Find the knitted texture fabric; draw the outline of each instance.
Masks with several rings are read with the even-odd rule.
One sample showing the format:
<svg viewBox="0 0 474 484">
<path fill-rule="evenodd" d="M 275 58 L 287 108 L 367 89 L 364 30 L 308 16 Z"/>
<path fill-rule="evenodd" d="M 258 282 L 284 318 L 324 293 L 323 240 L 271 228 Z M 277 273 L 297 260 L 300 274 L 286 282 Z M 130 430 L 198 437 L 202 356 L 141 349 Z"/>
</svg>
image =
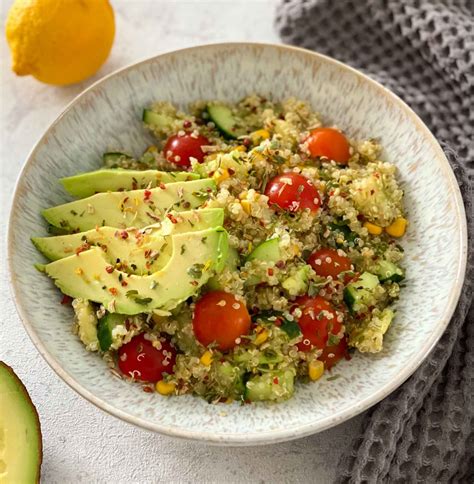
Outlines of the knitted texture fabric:
<svg viewBox="0 0 474 484">
<path fill-rule="evenodd" d="M 474 177 L 474 54 L 474 0 L 282 0 L 277 9 L 276 26 L 284 42 L 319 51 L 347 63 L 368 74 L 396 93 L 412 107 L 437 137 L 449 160 L 459 184 L 466 208 L 470 246 L 466 279 L 458 305 L 448 328 L 435 348 L 413 376 L 398 389 L 366 414 L 361 434 L 354 441 L 349 453 L 339 461 L 338 482 L 403 483 L 422 482 L 427 483 L 474 482 L 474 310 L 472 303 L 474 272 L 472 251 L 474 230 L 473 219 L 472 184 Z"/>
</svg>

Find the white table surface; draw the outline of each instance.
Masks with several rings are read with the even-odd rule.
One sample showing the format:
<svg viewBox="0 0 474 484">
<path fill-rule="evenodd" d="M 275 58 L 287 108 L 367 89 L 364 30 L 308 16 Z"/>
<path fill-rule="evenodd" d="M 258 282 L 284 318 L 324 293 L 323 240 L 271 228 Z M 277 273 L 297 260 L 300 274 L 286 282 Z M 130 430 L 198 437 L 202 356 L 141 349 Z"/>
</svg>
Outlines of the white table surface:
<svg viewBox="0 0 474 484">
<path fill-rule="evenodd" d="M 122 66 L 159 53 L 193 45 L 223 41 L 246 41 L 279 42 L 273 27 L 275 0 L 216 0 L 212 1 L 154 0 L 111 0 L 116 16 L 116 38 L 111 56 L 97 75 L 81 84 L 60 88 L 44 85 L 31 78 L 17 78 L 10 70 L 8 49 L 3 33 L 0 42 L 0 135 L 1 197 L 0 216 L 1 232 L 0 277 L 0 358 L 13 367 L 28 389 L 41 417 L 44 446 L 42 481 L 46 483 L 106 482 L 115 483 L 149 482 L 238 483 L 329 483 L 335 479 L 337 461 L 360 426 L 360 416 L 335 428 L 301 440 L 269 446 L 240 448 L 222 448 L 172 439 L 145 431 L 122 422 L 96 408 L 79 396 L 57 377 L 36 351 L 25 332 L 15 310 L 8 285 L 5 260 L 5 235 L 11 197 L 17 175 L 30 149 L 47 127 L 71 100 L 93 81 Z M 11 0 L 1 1 L 1 18 L 3 26 Z"/>
</svg>

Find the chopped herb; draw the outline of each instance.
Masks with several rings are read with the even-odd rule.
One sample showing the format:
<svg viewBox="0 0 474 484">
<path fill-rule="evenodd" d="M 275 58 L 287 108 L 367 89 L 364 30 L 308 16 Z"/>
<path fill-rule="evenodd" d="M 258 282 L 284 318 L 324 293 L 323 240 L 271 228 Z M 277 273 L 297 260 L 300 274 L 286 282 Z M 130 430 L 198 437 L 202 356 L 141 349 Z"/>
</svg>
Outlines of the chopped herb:
<svg viewBox="0 0 474 484">
<path fill-rule="evenodd" d="M 199 279 L 202 277 L 202 273 L 204 268 L 204 264 L 195 263 L 187 270 L 188 275 L 195 279 Z"/>
<path fill-rule="evenodd" d="M 151 285 L 150 283 L 150 289 L 152 289 L 152 290 L 156 288 L 159 284 L 155 281 L 152 281 Z"/>
<path fill-rule="evenodd" d="M 337 374 L 339 375 L 334 375 L 330 377 L 327 378 L 327 381 L 332 381 L 337 379 L 340 378 L 341 375 Z"/>
<path fill-rule="evenodd" d="M 133 296 L 138 295 L 138 291 L 136 290 L 130 290 L 126 292 L 126 297 L 133 298 Z"/>
<path fill-rule="evenodd" d="M 301 331 L 299 325 L 294 321 L 289 321 L 285 319 L 284 319 L 280 327 L 288 336 L 291 340 L 295 338 L 301 334 Z"/>
<path fill-rule="evenodd" d="M 70 212 L 73 216 L 77 216 L 77 212 L 74 210 L 70 210 Z"/>
<path fill-rule="evenodd" d="M 145 298 L 140 298 L 137 297 L 133 298 L 136 303 L 140 305 L 146 305 L 150 303 L 153 299 L 149 297 Z"/>
<path fill-rule="evenodd" d="M 206 243 L 207 237 L 208 236 L 205 236 L 201 238 L 201 241 L 204 245 Z"/>
<path fill-rule="evenodd" d="M 183 244 L 182 246 L 181 244 L 180 255 L 183 255 L 185 253 L 186 249 L 185 245 Z"/>
<path fill-rule="evenodd" d="M 336 335 L 330 334 L 328 340 L 328 345 L 333 346 L 338 344 L 340 340 Z"/>
</svg>

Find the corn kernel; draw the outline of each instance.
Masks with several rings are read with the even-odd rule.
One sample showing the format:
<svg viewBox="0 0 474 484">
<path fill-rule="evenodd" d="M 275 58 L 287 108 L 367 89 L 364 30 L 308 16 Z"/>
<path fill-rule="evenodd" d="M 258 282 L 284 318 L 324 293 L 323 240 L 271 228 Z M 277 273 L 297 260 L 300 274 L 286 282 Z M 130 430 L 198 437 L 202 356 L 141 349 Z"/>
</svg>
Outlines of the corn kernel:
<svg viewBox="0 0 474 484">
<path fill-rule="evenodd" d="M 161 380 L 156 383 L 155 387 L 157 392 L 165 396 L 172 394 L 175 390 L 176 387 L 174 383 L 168 383 L 162 380 Z"/>
<path fill-rule="evenodd" d="M 216 182 L 218 184 L 227 179 L 231 176 L 226 168 L 220 168 L 214 173 L 213 178 Z"/>
<path fill-rule="evenodd" d="M 268 340 L 269 334 L 268 330 L 264 329 L 260 332 L 259 332 L 255 339 L 254 343 L 258 346 L 259 346 Z"/>
<path fill-rule="evenodd" d="M 219 152 L 213 152 L 211 153 L 210 153 L 205 156 L 205 160 L 207 161 L 211 161 L 216 159 L 221 153 Z"/>
<path fill-rule="evenodd" d="M 268 130 L 264 129 L 260 129 L 260 130 L 255 131 L 250 134 L 250 137 L 254 145 L 258 145 L 262 141 L 270 138 L 270 134 Z"/>
<path fill-rule="evenodd" d="M 260 161 L 264 161 L 265 159 L 265 157 L 261 152 L 253 150 L 250 153 L 250 161 L 253 163 Z"/>
<path fill-rule="evenodd" d="M 405 233 L 408 222 L 405 218 L 401 217 L 395 220 L 391 225 L 385 228 L 386 232 L 393 237 L 402 237 Z"/>
<path fill-rule="evenodd" d="M 213 360 L 211 351 L 207 351 L 201 356 L 200 360 L 201 364 L 202 364 L 205 366 L 210 366 Z"/>
<path fill-rule="evenodd" d="M 250 215 L 251 213 L 251 205 L 250 201 L 246 200 L 242 200 L 241 203 L 243 209 L 246 213 Z"/>
<path fill-rule="evenodd" d="M 311 380 L 314 381 L 318 380 L 323 375 L 324 371 L 324 364 L 323 362 L 318 360 L 314 360 L 309 363 L 308 368 L 308 373 Z"/>
<path fill-rule="evenodd" d="M 243 145 L 239 145 L 235 147 L 234 150 L 244 152 L 246 151 L 246 147 Z"/>
<path fill-rule="evenodd" d="M 364 225 L 365 228 L 367 228 L 368 232 L 373 235 L 381 235 L 383 228 L 375 224 L 369 222 L 365 222 Z"/>
</svg>

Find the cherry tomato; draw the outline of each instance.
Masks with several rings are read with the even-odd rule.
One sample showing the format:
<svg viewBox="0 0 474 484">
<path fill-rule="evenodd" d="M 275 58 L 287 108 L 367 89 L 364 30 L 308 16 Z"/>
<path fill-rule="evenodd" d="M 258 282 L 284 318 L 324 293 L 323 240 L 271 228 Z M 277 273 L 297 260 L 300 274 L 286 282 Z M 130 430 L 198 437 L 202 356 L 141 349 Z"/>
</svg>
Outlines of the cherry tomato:
<svg viewBox="0 0 474 484">
<path fill-rule="evenodd" d="M 312 131 L 306 141 L 311 155 L 314 158 L 323 156 L 340 164 L 347 164 L 350 157 L 349 143 L 346 137 L 341 133 L 335 129 L 331 128 L 317 128 Z"/>
<path fill-rule="evenodd" d="M 244 303 L 236 299 L 235 295 L 222 291 L 213 291 L 206 294 L 197 301 L 193 318 L 193 327 L 195 335 L 198 341 L 205 346 L 207 346 L 215 341 L 219 350 L 223 351 L 231 349 L 237 344 L 235 340 L 243 335 L 248 334 L 251 324 L 251 318 Z"/>
<path fill-rule="evenodd" d="M 350 358 L 348 351 L 347 338 L 343 337 L 338 344 L 334 345 L 329 345 L 324 348 L 322 353 L 318 359 L 324 362 L 325 369 L 330 369 L 339 361 L 344 358 L 349 360 Z"/>
<path fill-rule="evenodd" d="M 166 159 L 170 162 L 180 166 L 189 167 L 191 164 L 190 157 L 196 158 L 199 163 L 202 163 L 205 155 L 201 148 L 203 146 L 210 144 L 209 140 L 205 137 L 201 135 L 195 137 L 191 134 L 187 133 L 181 136 L 179 135 L 172 135 L 167 141 L 164 148 L 164 152 Z"/>
<path fill-rule="evenodd" d="M 297 307 L 302 311 L 302 315 L 297 319 L 304 339 L 297 345 L 300 351 L 308 352 L 314 347 L 321 349 L 325 348 L 330 334 L 336 335 L 342 330 L 342 323 L 338 320 L 338 316 L 331 303 L 319 296 L 312 298 L 308 296 L 302 296 L 301 298 L 297 298 L 295 302 Z"/>
<path fill-rule="evenodd" d="M 326 248 L 315 251 L 311 254 L 308 260 L 308 263 L 319 276 L 326 277 L 331 276 L 334 280 L 342 272 L 351 270 L 351 262 L 348 257 L 339 255 L 337 251 L 333 249 Z"/>
<path fill-rule="evenodd" d="M 120 369 L 125 375 L 134 377 L 137 380 L 152 382 L 157 382 L 163 378 L 163 373 L 172 374 L 176 358 L 176 351 L 167 340 L 161 341 L 161 349 L 155 348 L 149 340 L 145 339 L 144 333 L 133 337 L 131 341 L 123 345 L 118 351 L 118 364 Z"/>
<path fill-rule="evenodd" d="M 265 195 L 269 197 L 269 203 L 274 204 L 285 210 L 292 212 L 309 208 L 313 212 L 317 211 L 321 203 L 320 197 L 317 190 L 310 180 L 303 176 L 294 172 L 290 172 L 275 177 L 268 182 L 265 191 Z"/>
</svg>

